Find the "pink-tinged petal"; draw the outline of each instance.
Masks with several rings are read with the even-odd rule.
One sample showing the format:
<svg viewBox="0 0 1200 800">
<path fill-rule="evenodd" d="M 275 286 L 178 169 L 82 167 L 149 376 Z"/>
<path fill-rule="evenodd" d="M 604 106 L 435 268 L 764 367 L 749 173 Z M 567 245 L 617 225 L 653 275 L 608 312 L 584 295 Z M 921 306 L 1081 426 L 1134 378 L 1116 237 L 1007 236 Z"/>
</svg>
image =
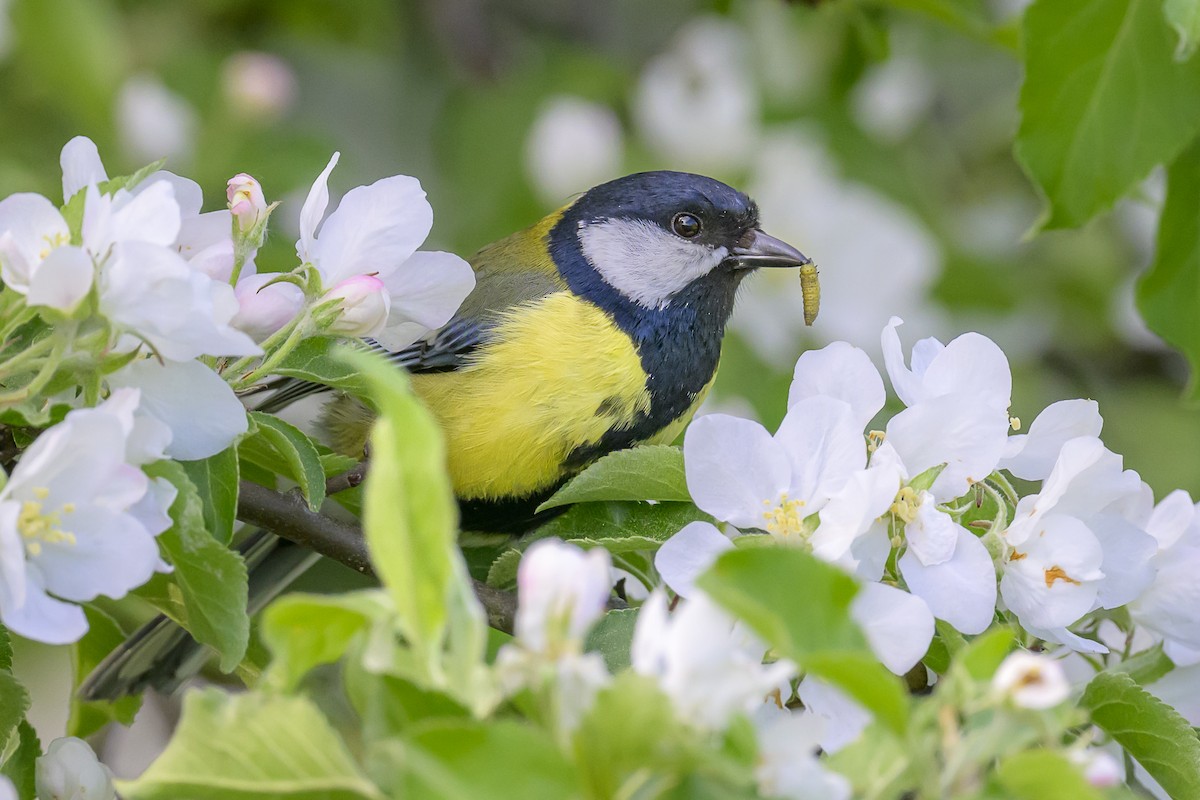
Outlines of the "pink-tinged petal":
<svg viewBox="0 0 1200 800">
<path fill-rule="evenodd" d="M 1039 481 L 1045 480 L 1052 470 L 1060 452 L 1067 441 L 1081 436 L 1099 437 L 1103 424 L 1096 401 L 1077 399 L 1057 402 L 1044 409 L 1030 426 L 1028 433 L 1009 436 L 999 467 L 1022 479 Z"/>
<path fill-rule="evenodd" d="M 202 253 L 218 245 L 228 249 L 230 262 L 232 266 L 232 214 L 226 209 L 195 215 L 183 215 L 178 235 L 175 244 L 181 255 L 190 261 Z M 224 279 L 228 279 L 228 273 Z"/>
<path fill-rule="evenodd" d="M 733 543 L 714 526 L 706 522 L 698 521 L 690 523 L 664 542 L 655 555 L 654 564 L 667 586 L 680 596 L 687 597 L 693 593 L 695 580 L 712 565 L 721 554 L 733 548 Z"/>
<path fill-rule="evenodd" d="M 948 514 L 938 509 L 931 493 L 924 491 L 920 493 L 916 518 L 905 526 L 905 535 L 908 546 L 908 553 L 917 559 L 923 566 L 933 566 L 947 562 L 953 557 L 961 529 Z"/>
<path fill-rule="evenodd" d="M 386 323 L 390 309 L 390 297 L 383 283 L 375 276 L 358 274 L 341 281 L 328 290 L 321 300 L 339 300 L 339 315 L 328 328 L 329 332 L 352 337 L 366 337 L 379 335 Z"/>
<path fill-rule="evenodd" d="M 72 313 L 91 290 L 95 272 L 92 260 L 80 247 L 65 246 L 54 249 L 34 272 L 30 283 L 27 299 L 28 305 L 50 307 L 68 314 Z"/>
<path fill-rule="evenodd" d="M 325 214 L 329 201 L 328 178 L 340 157 L 340 152 L 335 152 L 310 189 L 302 209 L 299 222 L 299 231 L 300 237 L 296 244 L 297 257 L 304 263 L 311 263 L 316 256 L 313 252 L 316 236 L 317 228 Z"/>
<path fill-rule="evenodd" d="M 10 630 L 26 638 L 49 644 L 69 644 L 79 640 L 87 631 L 88 623 L 81 607 L 55 600 L 46 593 L 41 575 L 35 567 L 31 567 L 27 573 L 28 581 L 23 603 L 15 608 L 0 610 L 0 621 Z"/>
<path fill-rule="evenodd" d="M 814 554 L 825 560 L 841 564 L 854 572 L 858 561 L 852 553 L 855 543 L 892 504 L 901 485 L 901 475 L 892 467 L 874 467 L 853 474 L 842 487 L 819 512 L 819 524 L 810 541 Z"/>
<path fill-rule="evenodd" d="M 883 406 L 886 398 L 883 382 L 878 371 L 864 351 L 845 342 L 835 342 L 821 349 L 808 351 L 801 355 L 795 366 L 788 401 L 789 408 L 807 397 L 824 395 L 844 401 L 851 406 L 855 423 L 862 429 Z"/>
<path fill-rule="evenodd" d="M 911 550 L 899 560 L 900 570 L 911 592 L 924 600 L 935 617 L 946 621 L 964 634 L 977 634 L 986 630 L 993 620 L 997 595 L 996 573 L 990 554 L 980 540 L 965 529 L 956 525 L 956 541 L 952 559 L 933 565 L 925 565 Z"/>
<path fill-rule="evenodd" d="M 862 586 L 852 602 L 850 609 L 851 616 L 860 627 L 877 658 L 891 671 L 899 676 L 906 673 L 926 654 L 935 629 L 934 617 L 923 600 L 897 588 L 878 583 L 867 583 Z"/>
<path fill-rule="evenodd" d="M 437 329 L 449 321 L 475 286 L 475 274 L 468 263 L 454 254 L 434 251 L 418 251 L 385 279 L 384 283 L 391 297 L 391 307 L 386 326 L 375 338 L 382 345 L 392 351 L 397 351 L 411 344 L 431 330 Z"/>
<path fill-rule="evenodd" d="M 968 332 L 954 339 L 931 361 L 922 378 L 922 391 L 926 399 L 957 393 L 971 394 L 1002 411 L 1006 411 L 1011 401 L 1011 372 L 1007 358 L 1003 352 L 992 340 L 978 333 Z"/>
<path fill-rule="evenodd" d="M 684 446 L 685 471 L 689 492 L 697 506 L 718 519 L 740 527 L 764 528 L 764 511 L 774 506 L 790 487 L 791 470 L 785 450 L 756 422 L 721 414 L 710 414 L 695 420 L 686 431 Z"/>
<path fill-rule="evenodd" d="M 304 306 L 304 294 L 302 289 L 294 284 L 285 282 L 270 283 L 280 276 L 276 273 L 262 273 L 243 277 L 234 291 L 239 304 L 239 310 L 229 324 L 244 332 L 257 342 L 261 342 L 293 320 Z"/>
<path fill-rule="evenodd" d="M 1008 418 L 1004 412 L 979 401 L 972 395 L 951 394 L 920 402 L 901 412 L 889 421 L 886 433 L 887 441 L 901 457 L 908 473 L 915 476 L 934 466 L 947 464 L 929 490 L 940 503 L 965 495 L 972 484 L 983 480 L 993 472 L 1004 448 L 1008 429 Z"/>
<path fill-rule="evenodd" d="M 166 455 L 179 460 L 195 460 L 209 457 L 226 449 L 248 429 L 246 412 L 228 384 L 204 364 L 194 361 L 160 364 L 152 359 L 144 359 L 132 363 L 109 377 L 110 386 L 133 386 L 141 389 L 141 409 L 168 425 L 174 434 Z"/>
<path fill-rule="evenodd" d="M 1166 496 L 1154 509 L 1147 523 L 1146 531 L 1156 539 L 1160 550 L 1168 549 L 1180 539 L 1196 517 L 1196 507 L 1188 493 L 1183 490 L 1175 490 Z"/>
<path fill-rule="evenodd" d="M 833 494 L 841 489 L 852 474 L 866 467 L 866 446 L 861 427 L 855 423 L 851 407 L 845 402 L 828 397 L 810 397 L 790 407 L 775 437 L 789 457 L 792 472 L 789 496 L 815 505 L 814 512 Z"/>
<path fill-rule="evenodd" d="M 394 176 L 350 190 L 323 224 L 312 254 L 328 286 L 359 274 L 377 274 L 384 279 L 414 254 L 427 237 L 432 226 L 433 212 L 419 181 L 409 176 Z"/>
<path fill-rule="evenodd" d="M 906 366 L 902 346 L 896 328 L 904 322 L 898 317 L 891 317 L 881 336 L 881 344 L 887 373 L 896 394 L 905 405 L 909 406 L 922 399 L 921 376 Z"/>
<path fill-rule="evenodd" d="M 60 156 L 60 164 L 63 175 L 62 182 L 64 203 L 72 198 L 75 194 L 89 185 L 103 183 L 109 179 L 94 141 L 84 136 L 76 136 L 67 142 L 62 149 Z"/>
</svg>

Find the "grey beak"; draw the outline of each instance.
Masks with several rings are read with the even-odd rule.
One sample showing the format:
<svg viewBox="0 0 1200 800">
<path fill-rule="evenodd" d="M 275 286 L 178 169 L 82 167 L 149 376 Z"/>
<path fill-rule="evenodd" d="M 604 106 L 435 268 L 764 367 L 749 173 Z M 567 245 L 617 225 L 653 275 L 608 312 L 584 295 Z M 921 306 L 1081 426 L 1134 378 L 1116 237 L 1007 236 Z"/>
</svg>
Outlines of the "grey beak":
<svg viewBox="0 0 1200 800">
<path fill-rule="evenodd" d="M 750 269 L 762 267 L 777 268 L 794 268 L 812 264 L 812 260 L 792 246 L 757 229 L 752 229 L 743 236 L 732 250 L 728 260 L 734 263 L 735 268 Z"/>
</svg>

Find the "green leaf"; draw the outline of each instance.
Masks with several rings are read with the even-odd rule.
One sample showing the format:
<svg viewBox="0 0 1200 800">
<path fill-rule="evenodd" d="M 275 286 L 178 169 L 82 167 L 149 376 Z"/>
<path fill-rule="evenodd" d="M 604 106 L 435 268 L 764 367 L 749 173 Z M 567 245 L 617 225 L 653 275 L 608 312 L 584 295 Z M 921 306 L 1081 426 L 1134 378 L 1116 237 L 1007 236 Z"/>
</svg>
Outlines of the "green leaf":
<svg viewBox="0 0 1200 800">
<path fill-rule="evenodd" d="M 35 730 L 27 720 L 22 720 L 17 729 L 17 745 L 14 751 L 0 768 L 0 773 L 11 780 L 21 800 L 36 800 L 35 785 L 35 773 L 36 761 L 41 755 L 41 745 Z"/>
<path fill-rule="evenodd" d="M 1179 42 L 1175 55 L 1178 60 L 1185 60 L 1191 57 L 1194 53 L 1200 40 L 1200 2 L 1196 0 L 1164 0 L 1164 10 L 1167 20 L 1175 29 L 1179 36 Z"/>
<path fill-rule="evenodd" d="M 317 708 L 305 698 L 255 693 L 231 694 L 215 689 L 189 692 L 184 698 L 181 720 L 165 751 L 137 780 L 118 782 L 118 792 L 127 800 L 260 800 L 264 798 L 287 798 L 291 800 L 382 800 L 382 793 L 363 776 L 340 738 Z"/>
<path fill-rule="evenodd" d="M 968 643 L 958 655 L 957 659 L 971 679 L 979 682 L 990 681 L 996 670 L 1012 649 L 1015 637 L 1011 628 L 998 628 L 986 632 Z"/>
<path fill-rule="evenodd" d="M 890 730 L 877 723 L 869 725 L 854 742 L 826 757 L 825 762 L 828 767 L 846 777 L 855 789 L 854 797 L 873 798 L 900 798 L 905 796 L 905 790 L 918 784 L 920 779 L 913 774 L 923 765 L 919 763 L 921 756 L 913 752 L 912 743 L 894 735 Z"/>
<path fill-rule="evenodd" d="M 248 413 L 256 426 L 256 431 L 245 440 L 251 442 L 257 439 L 264 441 L 283 459 L 287 469 L 283 473 L 298 484 L 311 510 L 318 511 L 325 498 L 325 474 L 322 466 L 320 454 L 311 439 L 294 426 L 273 415 L 260 412 L 253 411 Z"/>
<path fill-rule="evenodd" d="M 0 672 L 0 752 L 3 752 L 4 745 L 23 720 L 30 705 L 30 698 L 26 689 L 11 672 L 4 670 Z"/>
<path fill-rule="evenodd" d="M 292 593 L 279 598 L 264 611 L 260 626 L 261 634 L 273 656 L 266 678 L 271 685 L 285 691 L 292 691 L 303 676 L 318 665 L 332 663 L 342 657 L 356 637 L 378 621 L 387 619 L 391 612 L 388 601 L 376 589 L 334 596 Z"/>
<path fill-rule="evenodd" d="M 1150 648 L 1122 661 L 1115 663 L 1108 667 L 1106 672 L 1126 673 L 1137 683 L 1144 686 L 1153 683 L 1163 677 L 1174 669 L 1175 665 L 1172 661 L 1163 651 L 1162 643 L 1160 641 Z"/>
<path fill-rule="evenodd" d="M 487 625 L 484 613 L 472 591 L 466 564 L 456 543 L 458 509 L 447 471 L 445 446 L 441 432 L 430 411 L 412 394 L 405 374 L 378 356 L 347 350 L 346 357 L 368 381 L 379 415 L 371 437 L 371 466 L 364 484 L 364 530 L 374 569 L 396 605 L 397 622 L 417 657 L 416 681 L 437 688 L 453 685 L 461 698 L 481 700 Z"/>
<path fill-rule="evenodd" d="M 1149 327 L 1186 357 L 1191 367 L 1187 393 L 1194 399 L 1200 398 L 1200 314 L 1194 313 L 1200 301 L 1200 194 L 1194 190 L 1200 183 L 1200 140 L 1197 140 L 1170 165 L 1167 172 L 1167 194 L 1159 224 L 1157 246 L 1153 263 L 1140 279 L 1137 288 L 1138 308 Z"/>
<path fill-rule="evenodd" d="M 691 501 L 685 478 L 682 450 L 668 445 L 648 445 L 614 452 L 598 460 L 572 479 L 539 507 L 538 511 L 578 502 L 620 500 Z"/>
<path fill-rule="evenodd" d="M 347 340 L 334 337 L 311 337 L 303 340 L 272 370 L 273 374 L 296 378 L 333 387 L 360 396 L 367 396 L 368 385 L 362 374 L 353 366 L 338 355 L 339 351 L 350 346 Z"/>
<path fill-rule="evenodd" d="M 908 699 L 897 678 L 878 663 L 850 614 L 850 604 L 859 589 L 853 577 L 797 548 L 774 546 L 735 549 L 726 553 L 697 582 L 712 598 L 745 622 L 777 652 L 847 692 L 892 730 L 901 733 L 907 725 Z"/>
<path fill-rule="evenodd" d="M 607 612 L 588 634 L 586 644 L 586 651 L 601 653 L 609 673 L 616 674 L 629 667 L 631 662 L 630 651 L 638 613 L 638 609 L 618 609 Z"/>
<path fill-rule="evenodd" d="M 454 798 L 458 800 L 524 800 L 531 798 L 567 798 L 580 796 L 579 778 L 546 732 L 512 721 L 486 723 L 464 721 L 432 723 L 409 738 L 394 797 Z"/>
<path fill-rule="evenodd" d="M 1046 228 L 1076 227 L 1112 205 L 1160 163 L 1170 162 L 1200 129 L 1200 104 L 1179 101 L 1200 94 L 1200 61 L 1176 62 L 1171 55 L 1176 41 L 1162 13 L 1161 0 L 1038 0 L 1025 12 L 1023 26 L 1025 80 L 1019 97 L 1022 119 L 1016 142 L 1016 155 L 1048 201 L 1039 226 Z"/>
<path fill-rule="evenodd" d="M 206 459 L 181 462 L 185 472 L 197 489 L 203 504 L 202 509 L 207 530 L 218 542 L 228 545 L 231 541 L 236 520 L 236 509 L 238 496 L 239 464 L 236 448 L 232 447 Z"/>
<path fill-rule="evenodd" d="M 0 670 L 11 670 L 13 653 L 11 639 L 7 628 L 2 624 L 0 624 Z"/>
<path fill-rule="evenodd" d="M 1045 750 L 1027 750 L 1005 760 L 996 771 L 994 781 L 1003 792 L 1003 797 L 1013 800 L 1100 800 L 1105 796 L 1087 782 L 1081 771 L 1062 754 Z"/>
<path fill-rule="evenodd" d="M 80 640 L 70 647 L 76 688 L 96 668 L 103 659 L 126 640 L 126 634 L 111 617 L 93 606 L 83 606 L 88 622 L 88 631 Z M 93 702 L 83 702 L 76 693 L 72 693 L 66 734 L 84 738 L 98 731 L 110 722 L 115 721 L 128 726 L 140 708 L 142 700 L 141 695 L 131 695 L 114 702 L 99 701 Z"/>
<path fill-rule="evenodd" d="M 445 693 L 420 687 L 410 681 L 391 675 L 370 672 L 358 664 L 347 663 L 344 671 L 346 692 L 361 719 L 364 736 L 376 740 L 394 737 L 397 732 L 408 730 L 418 723 L 428 720 L 467 719 L 471 717 L 470 711 Z"/>
<path fill-rule="evenodd" d="M 1080 701 L 1081 706 L 1090 711 L 1092 721 L 1134 757 L 1174 800 L 1193 800 L 1200 797 L 1200 741 L 1186 720 L 1174 709 L 1136 684 L 1130 675 L 1100 672 L 1088 685 Z"/>
<path fill-rule="evenodd" d="M 928 668 L 939 674 L 944 674 L 949 669 L 951 661 L 955 654 L 959 652 L 966 643 L 965 638 L 949 624 L 941 620 L 935 620 L 936 633 L 931 641 L 929 649 L 922 660 Z"/>
<path fill-rule="evenodd" d="M 246 566 L 241 556 L 214 539 L 206 530 L 202 503 L 194 485 L 177 462 L 161 461 L 147 467 L 146 472 L 152 477 L 166 477 L 180 492 L 171 507 L 172 527 L 157 538 L 174 568 L 173 577 L 181 593 L 186 613 L 186 627 L 197 640 L 216 649 L 220 656 L 220 668 L 226 672 L 233 671 L 245 653 L 249 637 L 249 619 L 247 614 L 248 582 Z"/>
</svg>

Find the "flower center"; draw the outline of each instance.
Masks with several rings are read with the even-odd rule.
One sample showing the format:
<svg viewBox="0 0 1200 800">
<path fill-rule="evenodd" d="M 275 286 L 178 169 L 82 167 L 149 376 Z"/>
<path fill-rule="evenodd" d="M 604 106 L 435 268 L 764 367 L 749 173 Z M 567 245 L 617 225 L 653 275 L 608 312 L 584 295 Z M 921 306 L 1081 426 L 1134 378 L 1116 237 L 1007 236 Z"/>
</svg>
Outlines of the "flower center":
<svg viewBox="0 0 1200 800">
<path fill-rule="evenodd" d="M 51 251 L 61 246 L 69 244 L 69 237 L 59 232 L 51 235 L 46 235 L 42 237 L 47 246 L 39 251 L 39 260 L 43 260 L 48 257 Z"/>
<path fill-rule="evenodd" d="M 1056 565 L 1044 570 L 1044 579 L 1047 588 L 1051 588 L 1056 581 L 1060 580 L 1073 585 L 1080 585 L 1080 581 L 1072 578 L 1060 567 Z"/>
<path fill-rule="evenodd" d="M 802 536 L 804 532 L 803 515 L 802 510 L 807 502 L 799 499 L 789 499 L 788 492 L 782 492 L 778 503 L 773 506 L 769 500 L 762 501 L 769 509 L 763 512 L 763 517 L 766 523 L 765 527 L 768 532 L 778 537 L 787 538 L 794 536 Z"/>
<path fill-rule="evenodd" d="M 867 445 L 868 453 L 874 453 L 885 440 L 887 434 L 883 431 L 877 430 L 871 430 L 867 435 Z"/>
<path fill-rule="evenodd" d="M 915 521 L 921 502 L 918 493 L 909 486 L 904 486 L 899 491 L 890 509 L 891 513 L 907 524 Z"/>
<path fill-rule="evenodd" d="M 73 545 L 77 542 L 74 534 L 62 529 L 62 513 L 72 513 L 75 509 L 74 503 L 64 503 L 59 511 L 43 511 L 44 505 L 41 501 L 48 497 L 50 491 L 44 487 L 34 488 L 34 494 L 38 499 L 24 501 L 17 517 L 17 529 L 25 541 L 26 550 L 32 556 L 40 555 L 43 544 L 64 544 Z"/>
</svg>

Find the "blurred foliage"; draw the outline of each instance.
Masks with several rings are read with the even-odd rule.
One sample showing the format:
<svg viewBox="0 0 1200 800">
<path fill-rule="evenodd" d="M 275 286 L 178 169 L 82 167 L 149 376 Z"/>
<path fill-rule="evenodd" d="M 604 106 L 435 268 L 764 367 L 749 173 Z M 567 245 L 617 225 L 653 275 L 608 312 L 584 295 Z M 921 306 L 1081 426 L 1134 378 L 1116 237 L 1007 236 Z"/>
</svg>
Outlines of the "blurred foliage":
<svg viewBox="0 0 1200 800">
<path fill-rule="evenodd" d="M 1106 419 L 1105 439 L 1162 495 L 1177 486 L 1200 492 L 1200 452 L 1179 444 L 1200 437 L 1200 419 L 1181 402 L 1185 361 L 1144 330 L 1133 309 L 1133 282 L 1151 258 L 1162 183 L 1152 179 L 1131 199 L 1119 200 L 1156 162 L 1169 161 L 1194 135 L 1195 108 L 1166 86 L 1192 87 L 1197 62 L 1178 60 L 1193 44 L 1194 3 L 1157 1 L 1074 3 L 1094 16 L 1072 21 L 1098 33 L 1073 42 L 1038 37 L 1056 11 L 1045 1 L 1024 17 L 1018 0 L 848 0 L 789 4 L 771 0 L 590 0 L 431 0 L 336 2 L 329 0 L 194 0 L 11 0 L 6 19 L 8 45 L 0 60 L 0 98 L 5 130 L 0 155 L 0 195 L 31 190 L 58 197 L 52 166 L 64 141 L 80 132 L 95 138 L 115 175 L 144 164 L 156 132 L 136 110 L 137 86 L 162 84 L 182 109 L 170 166 L 201 181 L 210 207 L 218 206 L 226 177 L 243 170 L 259 177 L 271 196 L 296 201 L 335 148 L 344 153 L 335 191 L 401 171 L 421 178 L 435 207 L 434 245 L 464 253 L 527 224 L 569 197 L 547 201 L 531 180 L 526 155 L 528 134 L 549 99 L 567 93 L 611 108 L 625 133 L 621 170 L 688 167 L 690 158 L 650 136 L 637 102 L 648 66 L 702 20 L 717 16 L 743 33 L 756 100 L 751 105 L 757 135 L 818 142 L 833 180 L 862 187 L 912 218 L 936 246 L 929 279 L 917 290 L 932 311 L 927 319 L 907 312 L 906 339 L 978 329 L 996 339 L 1014 361 L 1016 416 L 1070 395 L 1096 398 Z M 800 334 L 798 303 L 785 321 L 787 358 L 767 354 L 740 326 L 730 340 L 715 396 L 720 406 L 750 407 L 768 426 L 781 419 L 790 364 L 800 351 L 831 336 L 828 315 Z M 1104 57 L 1117 76 L 1142 40 L 1164 44 L 1154 72 L 1162 79 L 1132 107 L 1121 98 L 1138 86 L 1117 81 L 1111 92 L 1097 91 L 1099 115 L 1078 125 L 1086 149 L 1059 173 L 1054 141 L 1085 115 L 1062 86 L 1022 91 L 1022 68 L 1065 69 L 1060 60 Z M 1159 329 L 1187 349 L 1196 239 L 1182 231 L 1156 259 L 1162 269 L 1143 291 L 1144 309 L 1175 319 Z M 274 92 L 279 104 L 258 108 L 238 96 L 237 58 L 250 51 L 279 57 L 293 88 Z M 1079 224 L 1099 209 L 1116 206 L 1080 228 L 1024 236 L 1039 219 L 1040 196 L 1013 154 L 1019 132 L 1021 158 L 1052 198 L 1050 225 Z M 753 148 L 750 156 L 704 170 L 749 190 L 764 180 Z M 826 295 L 829 316 L 862 306 L 888 308 L 887 292 L 860 281 L 853 298 Z M 291 238 L 297 208 L 284 205 L 274 237 Z M 290 247 L 267 248 L 265 269 L 284 268 Z M 870 225 L 838 232 L 842 238 L 873 237 Z M 1172 170 L 1185 179 L 1194 172 L 1195 153 Z M 1177 215 L 1186 216 L 1196 201 L 1179 192 Z M 810 252 L 829 274 L 840 266 L 821 252 Z M 1092 178 L 1107 182 L 1092 195 L 1075 191 Z M 765 223 L 786 215 L 764 204 Z"/>
</svg>

